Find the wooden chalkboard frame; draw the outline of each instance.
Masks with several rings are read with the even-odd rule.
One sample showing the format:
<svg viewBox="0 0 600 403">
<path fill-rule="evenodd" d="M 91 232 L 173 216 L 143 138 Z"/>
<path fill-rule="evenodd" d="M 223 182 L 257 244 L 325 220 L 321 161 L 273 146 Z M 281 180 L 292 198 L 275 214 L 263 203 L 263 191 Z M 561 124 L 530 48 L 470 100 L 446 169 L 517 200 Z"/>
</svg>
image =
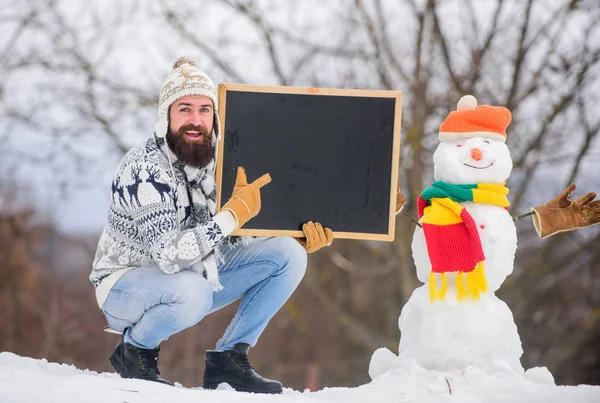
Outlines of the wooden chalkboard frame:
<svg viewBox="0 0 600 403">
<path fill-rule="evenodd" d="M 223 197 L 222 188 L 225 132 L 226 133 L 227 99 L 228 92 L 237 91 L 263 93 L 337 96 L 391 98 L 395 98 L 395 104 L 393 134 L 393 146 L 391 164 L 391 174 L 389 202 L 389 220 L 387 233 L 380 234 L 351 232 L 333 231 L 334 238 L 355 239 L 383 241 L 393 241 L 395 234 L 395 214 L 396 194 L 398 190 L 398 177 L 400 150 L 400 141 L 402 102 L 402 91 L 345 89 L 325 88 L 309 88 L 285 86 L 265 86 L 223 83 L 218 85 L 218 106 L 221 128 L 218 142 L 216 172 L 216 198 L 217 210 L 219 212 Z M 232 235 L 245 236 L 281 236 L 304 237 L 304 233 L 299 230 L 274 230 L 248 229 L 242 228 L 233 232 Z M 228 193 L 232 190 L 224 190 Z"/>
</svg>

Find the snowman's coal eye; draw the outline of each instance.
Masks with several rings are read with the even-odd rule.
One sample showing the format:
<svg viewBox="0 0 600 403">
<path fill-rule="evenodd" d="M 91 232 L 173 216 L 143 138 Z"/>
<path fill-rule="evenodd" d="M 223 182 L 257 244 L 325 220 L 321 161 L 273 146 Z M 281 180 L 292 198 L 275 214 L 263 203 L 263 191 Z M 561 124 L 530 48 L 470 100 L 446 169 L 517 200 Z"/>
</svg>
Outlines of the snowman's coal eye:
<svg viewBox="0 0 600 403">
<path fill-rule="evenodd" d="M 486 140 L 484 140 L 485 143 L 490 144 L 490 141 Z"/>
</svg>

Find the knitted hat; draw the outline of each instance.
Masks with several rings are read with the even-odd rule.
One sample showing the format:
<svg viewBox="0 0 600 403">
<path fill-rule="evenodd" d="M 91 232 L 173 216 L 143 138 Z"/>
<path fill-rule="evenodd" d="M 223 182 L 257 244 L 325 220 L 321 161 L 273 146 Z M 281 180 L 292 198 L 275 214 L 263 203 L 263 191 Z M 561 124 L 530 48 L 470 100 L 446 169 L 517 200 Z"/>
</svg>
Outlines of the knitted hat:
<svg viewBox="0 0 600 403">
<path fill-rule="evenodd" d="M 503 107 L 484 105 L 477 106 L 477 99 L 471 95 L 467 95 L 460 98 L 457 107 L 457 111 L 452 111 L 440 126 L 439 137 L 440 141 L 446 141 L 464 138 L 479 137 L 483 137 L 506 142 L 506 129 L 510 123 L 512 118 L 509 110 Z"/>
<path fill-rule="evenodd" d="M 210 78 L 203 72 L 198 69 L 195 62 L 185 57 L 180 57 L 173 63 L 173 72 L 167 77 L 163 83 L 160 93 L 158 108 L 158 121 L 155 127 L 155 134 L 159 137 L 165 137 L 168 129 L 168 119 L 169 107 L 178 99 L 189 95 L 205 96 L 212 100 L 214 113 L 214 122 L 213 129 L 216 135 L 219 135 L 220 124 L 217 107 L 217 95 L 214 84 Z"/>
</svg>

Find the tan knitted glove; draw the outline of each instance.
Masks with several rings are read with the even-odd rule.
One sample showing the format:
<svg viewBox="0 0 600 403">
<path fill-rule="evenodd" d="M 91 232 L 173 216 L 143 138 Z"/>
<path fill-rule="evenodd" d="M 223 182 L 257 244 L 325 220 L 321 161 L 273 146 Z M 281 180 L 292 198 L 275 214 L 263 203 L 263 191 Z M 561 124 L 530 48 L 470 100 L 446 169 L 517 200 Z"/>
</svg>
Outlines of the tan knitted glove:
<svg viewBox="0 0 600 403">
<path fill-rule="evenodd" d="M 312 253 L 326 246 L 331 246 L 333 239 L 332 231 L 328 228 L 324 228 L 319 222 L 314 223 L 311 221 L 305 223 L 302 228 L 306 238 L 294 238 L 306 249 L 307 253 Z"/>
<path fill-rule="evenodd" d="M 236 220 L 236 229 L 240 228 L 249 220 L 257 215 L 261 208 L 260 189 L 271 181 L 270 174 L 265 174 L 251 184 L 248 184 L 246 174 L 244 168 L 238 167 L 237 175 L 233 193 L 231 199 L 223 206 L 222 210 L 228 210 L 233 214 Z"/>
<path fill-rule="evenodd" d="M 531 208 L 534 213 L 533 218 L 533 222 L 536 230 L 541 238 L 545 238 L 559 232 L 563 232 L 586 227 L 600 223 L 600 200 L 594 201 L 596 193 L 588 193 L 574 200 L 569 200 L 568 198 L 576 188 L 575 184 L 570 184 L 563 193 L 543 205 Z"/>
</svg>

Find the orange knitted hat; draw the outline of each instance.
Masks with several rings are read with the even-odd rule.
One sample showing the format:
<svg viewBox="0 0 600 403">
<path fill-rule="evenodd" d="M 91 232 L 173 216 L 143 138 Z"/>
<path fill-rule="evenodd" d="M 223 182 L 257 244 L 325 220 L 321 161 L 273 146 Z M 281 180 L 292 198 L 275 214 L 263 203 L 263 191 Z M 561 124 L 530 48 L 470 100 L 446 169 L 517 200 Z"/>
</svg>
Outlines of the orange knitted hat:
<svg viewBox="0 0 600 403">
<path fill-rule="evenodd" d="M 439 137 L 440 141 L 448 141 L 462 138 L 479 137 L 483 137 L 506 142 L 506 129 L 510 123 L 512 118 L 510 111 L 504 107 L 485 105 L 477 106 L 477 99 L 471 95 L 467 95 L 460 98 L 456 111 L 452 111 L 440 126 Z"/>
</svg>

